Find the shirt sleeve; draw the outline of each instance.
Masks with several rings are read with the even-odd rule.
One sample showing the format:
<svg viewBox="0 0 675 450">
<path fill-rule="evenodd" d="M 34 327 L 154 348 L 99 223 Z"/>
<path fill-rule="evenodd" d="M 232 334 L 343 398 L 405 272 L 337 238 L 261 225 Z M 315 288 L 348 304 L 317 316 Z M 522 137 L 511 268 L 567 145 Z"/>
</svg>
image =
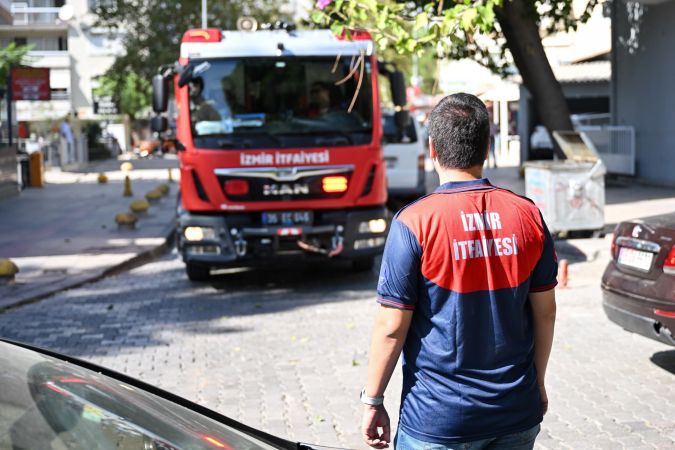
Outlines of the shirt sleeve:
<svg viewBox="0 0 675 450">
<path fill-rule="evenodd" d="M 531 277 L 530 292 L 540 292 L 552 289 L 557 285 L 558 262 L 553 240 L 549 231 L 542 217 L 541 222 L 543 226 L 544 240 L 542 254 L 534 269 Z"/>
<path fill-rule="evenodd" d="M 418 298 L 421 260 L 422 250 L 417 238 L 407 226 L 395 218 L 392 223 L 387 239 L 384 251 L 377 288 L 378 302 L 383 305 L 401 309 L 414 309 Z"/>
</svg>

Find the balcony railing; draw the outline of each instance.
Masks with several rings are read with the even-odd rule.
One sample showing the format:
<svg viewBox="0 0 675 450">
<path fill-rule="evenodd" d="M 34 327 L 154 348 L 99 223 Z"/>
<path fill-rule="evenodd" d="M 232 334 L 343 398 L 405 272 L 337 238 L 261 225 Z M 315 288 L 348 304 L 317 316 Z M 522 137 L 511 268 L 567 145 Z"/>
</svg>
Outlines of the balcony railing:
<svg viewBox="0 0 675 450">
<path fill-rule="evenodd" d="M 10 12 L 13 17 L 13 25 L 46 24 L 54 24 L 59 23 L 58 14 L 60 8 L 56 7 L 32 7 L 27 3 L 18 2 L 10 4 Z"/>
</svg>

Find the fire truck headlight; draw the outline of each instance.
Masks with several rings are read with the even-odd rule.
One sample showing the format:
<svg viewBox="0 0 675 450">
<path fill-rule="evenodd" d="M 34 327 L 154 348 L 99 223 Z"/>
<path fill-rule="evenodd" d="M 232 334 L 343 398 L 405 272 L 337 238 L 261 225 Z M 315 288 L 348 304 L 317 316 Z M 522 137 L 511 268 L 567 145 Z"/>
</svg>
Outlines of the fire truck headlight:
<svg viewBox="0 0 675 450">
<path fill-rule="evenodd" d="M 361 222 L 359 225 L 359 233 L 381 233 L 385 232 L 387 227 L 387 223 L 385 219 L 374 219 L 367 221 Z"/>
<path fill-rule="evenodd" d="M 377 238 L 362 239 L 354 241 L 354 250 L 359 250 L 377 247 L 383 246 L 385 243 L 385 237 L 379 237 Z"/>
<path fill-rule="evenodd" d="M 189 241 L 215 240 L 216 236 L 215 229 L 211 227 L 189 226 L 185 228 L 184 233 L 185 238 Z"/>
</svg>

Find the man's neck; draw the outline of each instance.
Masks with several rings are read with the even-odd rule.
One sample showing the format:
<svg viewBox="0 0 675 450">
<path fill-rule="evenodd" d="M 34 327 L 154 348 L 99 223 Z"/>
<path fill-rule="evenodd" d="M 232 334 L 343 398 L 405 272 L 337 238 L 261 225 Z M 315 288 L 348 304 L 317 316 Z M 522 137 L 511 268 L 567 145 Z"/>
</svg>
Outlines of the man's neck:
<svg viewBox="0 0 675 450">
<path fill-rule="evenodd" d="M 480 179 L 483 177 L 482 172 L 482 166 L 476 166 L 471 168 L 465 169 L 452 169 L 436 168 L 439 175 L 440 184 L 444 184 L 449 182 L 468 181 Z"/>
</svg>

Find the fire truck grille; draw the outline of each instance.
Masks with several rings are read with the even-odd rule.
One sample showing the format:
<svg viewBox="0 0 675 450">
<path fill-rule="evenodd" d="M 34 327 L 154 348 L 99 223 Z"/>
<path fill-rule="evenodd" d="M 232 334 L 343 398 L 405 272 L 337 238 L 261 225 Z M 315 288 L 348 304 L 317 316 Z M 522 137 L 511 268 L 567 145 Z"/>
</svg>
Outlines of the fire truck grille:
<svg viewBox="0 0 675 450">
<path fill-rule="evenodd" d="M 267 172 L 261 171 L 240 171 L 225 169 L 216 170 L 217 177 L 225 195 L 229 200 L 243 202 L 263 202 L 324 199 L 335 199 L 343 197 L 346 193 L 353 173 L 351 166 L 339 166 L 341 167 L 316 169 L 308 168 L 297 168 L 291 175 L 287 174 L 264 176 Z M 329 192 L 336 189 L 324 186 L 324 177 L 336 175 L 345 177 L 347 181 L 344 192 Z"/>
</svg>

